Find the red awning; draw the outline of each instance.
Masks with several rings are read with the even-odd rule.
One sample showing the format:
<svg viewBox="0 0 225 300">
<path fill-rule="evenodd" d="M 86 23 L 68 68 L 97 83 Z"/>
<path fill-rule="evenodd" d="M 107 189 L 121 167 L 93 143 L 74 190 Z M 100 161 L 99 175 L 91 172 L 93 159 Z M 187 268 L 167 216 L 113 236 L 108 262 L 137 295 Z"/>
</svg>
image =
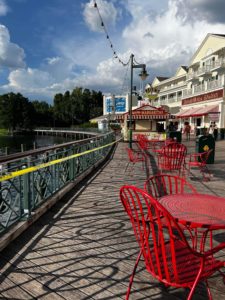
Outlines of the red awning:
<svg viewBox="0 0 225 300">
<path fill-rule="evenodd" d="M 194 113 L 200 110 L 200 107 L 196 108 L 192 108 L 183 110 L 176 114 L 176 117 L 183 118 L 184 116 L 184 118 L 192 116 Z"/>
<path fill-rule="evenodd" d="M 211 104 L 211 106 L 207 106 L 203 108 L 202 108 L 198 111 L 196 112 L 195 116 L 199 116 L 208 115 L 210 113 L 219 113 L 219 106 L 217 105 L 212 106 Z"/>
<path fill-rule="evenodd" d="M 183 110 L 176 114 L 176 117 L 180 118 L 195 117 L 200 116 L 207 115 L 212 112 L 218 112 L 219 114 L 219 109 L 218 105 L 214 105 L 214 106 L 211 105 L 209 106 L 194 108 Z"/>
</svg>

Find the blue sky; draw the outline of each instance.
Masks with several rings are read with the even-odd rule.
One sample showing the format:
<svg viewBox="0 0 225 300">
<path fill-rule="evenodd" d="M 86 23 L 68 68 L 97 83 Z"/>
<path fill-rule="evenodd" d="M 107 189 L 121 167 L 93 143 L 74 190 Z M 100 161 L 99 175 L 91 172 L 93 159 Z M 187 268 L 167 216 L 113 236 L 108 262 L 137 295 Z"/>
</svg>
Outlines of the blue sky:
<svg viewBox="0 0 225 300">
<path fill-rule="evenodd" d="M 100 90 L 104 93 L 126 93 L 129 88 L 129 69 L 121 64 L 113 57 L 111 49 L 100 24 L 97 12 L 92 0 L 0 0 L 0 93 L 19 92 L 31 99 L 45 100 L 51 103 L 55 94 L 80 86 L 96 90 Z M 188 64 L 193 54 L 207 33 L 218 33 L 225 34 L 225 21 L 223 14 L 225 7 L 225 0 L 159 0 L 96 0 L 97 4 L 114 47 L 122 61 L 127 62 L 132 52 L 139 63 L 146 63 L 149 76 L 149 82 L 156 76 L 172 76 L 180 65 Z M 138 88 L 141 84 L 135 73 L 135 83 Z"/>
</svg>

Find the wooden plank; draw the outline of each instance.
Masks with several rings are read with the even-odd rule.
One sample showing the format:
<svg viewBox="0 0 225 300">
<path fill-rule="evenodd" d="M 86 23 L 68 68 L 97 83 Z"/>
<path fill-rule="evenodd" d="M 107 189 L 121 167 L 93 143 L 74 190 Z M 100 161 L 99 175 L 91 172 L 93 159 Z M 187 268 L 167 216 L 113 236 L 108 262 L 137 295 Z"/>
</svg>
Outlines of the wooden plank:
<svg viewBox="0 0 225 300">
<path fill-rule="evenodd" d="M 24 299 L 28 297 L 46 299 L 73 299 L 77 300 L 104 299 L 124 299 L 129 280 L 138 252 L 138 247 L 134 237 L 132 228 L 120 202 L 119 195 L 119 188 L 125 183 L 134 184 L 142 188 L 147 175 L 153 174 L 152 168 L 143 171 L 140 166 L 135 166 L 133 176 L 126 171 L 127 161 L 125 149 L 126 144 L 120 143 L 113 155 L 113 159 L 109 161 L 105 168 L 101 167 L 93 176 L 82 182 L 65 196 L 62 201 L 56 204 L 18 238 L 2 251 L 0 263 L 4 285 L 0 285 L 0 292 L 3 297 L 12 299 L 13 295 L 19 295 L 19 291 L 24 292 Z M 136 274 L 130 299 L 169 299 L 173 300 L 186 299 L 188 293 L 181 289 L 171 288 L 167 289 L 146 271 L 143 261 L 141 261 Z M 221 277 L 215 276 L 209 280 L 214 300 L 221 300 L 224 296 L 224 288 L 221 282 Z M 222 191 L 221 182 L 216 179 L 216 184 L 210 181 L 206 188 L 204 183 L 193 181 L 197 188 L 214 193 L 218 193 L 218 186 Z M 201 284 L 192 300 L 201 300 L 206 299 L 206 288 Z M 5 293 L 4 284 L 6 288 L 10 283 L 9 297 Z M 150 157 L 152 166 L 155 167 L 154 157 Z M 217 236 L 218 241 L 223 241 L 223 236 Z M 222 150 L 217 155 L 222 155 Z"/>
</svg>

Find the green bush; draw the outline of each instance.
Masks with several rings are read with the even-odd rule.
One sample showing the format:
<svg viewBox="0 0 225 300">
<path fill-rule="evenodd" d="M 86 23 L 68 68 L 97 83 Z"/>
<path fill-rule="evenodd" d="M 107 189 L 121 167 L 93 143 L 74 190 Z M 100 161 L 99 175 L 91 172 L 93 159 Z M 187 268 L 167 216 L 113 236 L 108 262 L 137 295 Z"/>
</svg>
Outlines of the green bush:
<svg viewBox="0 0 225 300">
<path fill-rule="evenodd" d="M 0 128 L 0 135 L 5 135 L 3 136 L 8 135 L 8 131 L 9 130 L 5 129 Z"/>
<path fill-rule="evenodd" d="M 78 125 L 74 128 L 98 128 L 98 123 L 95 123 L 88 122 L 84 123 L 79 125 L 78 127 Z"/>
</svg>

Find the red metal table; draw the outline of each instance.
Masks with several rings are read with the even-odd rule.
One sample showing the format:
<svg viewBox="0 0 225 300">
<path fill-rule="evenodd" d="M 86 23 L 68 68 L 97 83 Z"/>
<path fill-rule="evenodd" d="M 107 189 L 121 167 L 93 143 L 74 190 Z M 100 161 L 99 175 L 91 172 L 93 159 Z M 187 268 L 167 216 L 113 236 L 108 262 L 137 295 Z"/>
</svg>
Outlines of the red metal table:
<svg viewBox="0 0 225 300">
<path fill-rule="evenodd" d="M 209 238 L 211 250 L 213 247 L 213 231 L 219 229 L 225 229 L 225 198 L 220 197 L 212 195 L 204 194 L 176 194 L 162 197 L 159 201 L 171 214 L 179 223 L 184 225 L 189 231 L 191 235 L 192 245 L 194 249 L 198 249 L 202 252 L 205 252 L 206 241 L 209 232 Z"/>
<path fill-rule="evenodd" d="M 162 197 L 159 201 L 177 220 L 179 222 L 185 225 L 188 225 L 193 228 L 202 228 L 215 229 L 223 227 L 223 225 L 225 229 L 225 198 L 220 197 L 212 195 L 204 194 L 176 194 Z"/>
</svg>

